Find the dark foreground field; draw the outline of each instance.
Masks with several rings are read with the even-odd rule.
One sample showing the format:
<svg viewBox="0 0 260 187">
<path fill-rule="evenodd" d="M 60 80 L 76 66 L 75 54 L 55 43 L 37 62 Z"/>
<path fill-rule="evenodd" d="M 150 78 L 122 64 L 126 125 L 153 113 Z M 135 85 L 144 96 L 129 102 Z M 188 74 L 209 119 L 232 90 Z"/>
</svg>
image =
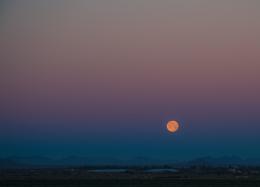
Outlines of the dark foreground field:
<svg viewBox="0 0 260 187">
<path fill-rule="evenodd" d="M 57 187 L 55 186 L 64 187 L 82 187 L 86 186 L 97 187 L 105 186 L 112 187 L 149 187 L 171 187 L 169 186 L 176 187 L 256 187 L 260 186 L 260 180 L 256 179 L 115 179 L 97 180 L 99 179 L 91 180 L 73 180 L 69 179 L 67 180 L 19 180 L 5 181 L 1 181 L 0 186 L 3 187 Z"/>
<path fill-rule="evenodd" d="M 0 187 L 85 187 L 83 186 L 98 187 L 104 186 L 111 187 L 260 187 L 260 168 L 237 167 L 233 168 L 228 167 L 226 168 L 204 168 L 197 167 L 193 168 L 179 168 L 176 170 L 147 170 L 143 168 L 129 168 L 126 170 L 92 170 L 88 168 L 56 168 L 34 169 L 22 169 L 0 170 Z"/>
</svg>

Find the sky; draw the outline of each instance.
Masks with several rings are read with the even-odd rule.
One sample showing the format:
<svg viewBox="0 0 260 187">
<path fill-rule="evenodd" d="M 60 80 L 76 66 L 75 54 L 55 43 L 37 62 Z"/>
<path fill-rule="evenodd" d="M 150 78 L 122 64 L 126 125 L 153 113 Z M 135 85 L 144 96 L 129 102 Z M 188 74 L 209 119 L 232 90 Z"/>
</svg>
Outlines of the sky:
<svg viewBox="0 0 260 187">
<path fill-rule="evenodd" d="M 138 156 L 165 159 L 190 159 L 202 156 L 212 156 L 235 155 L 243 157 L 260 157 L 260 97 L 260 0 L 220 0 L 216 1 L 204 0 L 130 0 L 74 0 L 44 0 L 1 0 L 0 6 L 0 157 L 41 155 L 50 156 L 97 156 L 127 158 Z M 175 118 L 180 124 L 180 130 L 172 135 L 165 129 L 167 121 Z"/>
</svg>

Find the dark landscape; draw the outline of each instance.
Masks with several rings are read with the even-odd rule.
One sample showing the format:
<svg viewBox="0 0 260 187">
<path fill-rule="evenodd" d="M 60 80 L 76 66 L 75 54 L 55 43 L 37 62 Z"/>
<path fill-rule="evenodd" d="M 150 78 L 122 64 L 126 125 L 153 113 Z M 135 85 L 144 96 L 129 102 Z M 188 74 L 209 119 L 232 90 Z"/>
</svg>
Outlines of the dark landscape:
<svg viewBox="0 0 260 187">
<path fill-rule="evenodd" d="M 60 160 L 59 164 L 51 167 L 50 163 L 54 163 L 54 160 L 43 157 L 34 157 L 34 164 L 18 164 L 18 160 L 28 160 L 33 158 L 20 158 L 16 157 L 16 160 L 6 159 L 2 159 L 0 174 L 0 186 L 3 187 L 41 187 L 62 186 L 66 187 L 87 186 L 133 186 L 139 187 L 146 186 L 158 186 L 162 187 L 166 186 L 187 187 L 209 187 L 220 187 L 224 186 L 245 187 L 255 187 L 260 186 L 260 165 L 256 166 L 252 166 L 253 160 L 244 160 L 237 157 L 226 157 L 216 158 L 206 157 L 184 162 L 176 162 L 172 164 L 144 164 L 144 159 L 142 166 L 141 160 L 135 159 L 135 164 L 129 165 L 125 165 L 121 162 L 114 164 L 98 165 L 94 164 L 82 166 L 78 163 L 78 166 L 65 166 L 64 160 Z M 73 157 L 75 165 L 77 159 L 83 162 L 83 158 Z M 254 160 L 254 165 L 257 165 L 256 160 Z M 72 158 L 66 160 L 72 162 Z M 5 160 L 5 165 L 2 164 Z"/>
<path fill-rule="evenodd" d="M 205 167 L 198 167 L 180 168 L 175 172 L 171 172 L 170 168 L 166 168 L 158 170 L 150 170 L 145 166 L 141 168 L 129 167 L 124 171 L 115 169 L 106 170 L 106 169 L 96 171 L 92 168 L 85 167 L 79 168 L 50 168 L 38 169 L 0 170 L 0 187 L 14 187 L 19 186 L 34 187 L 47 186 L 45 187 L 54 186 L 66 186 L 70 187 L 83 186 L 162 186 L 190 187 L 201 186 L 220 186 L 255 187 L 260 186 L 260 167 L 221 167 L 217 168 Z"/>
</svg>

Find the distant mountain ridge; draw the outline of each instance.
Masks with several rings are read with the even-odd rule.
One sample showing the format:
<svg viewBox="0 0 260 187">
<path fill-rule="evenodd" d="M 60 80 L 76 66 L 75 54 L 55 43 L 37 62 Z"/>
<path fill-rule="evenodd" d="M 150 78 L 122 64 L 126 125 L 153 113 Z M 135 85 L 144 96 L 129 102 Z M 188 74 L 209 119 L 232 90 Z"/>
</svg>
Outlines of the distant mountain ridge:
<svg viewBox="0 0 260 187">
<path fill-rule="evenodd" d="M 168 161 L 143 157 L 135 157 L 131 159 L 119 159 L 112 157 L 93 157 L 73 156 L 57 159 L 53 159 L 48 157 L 38 156 L 32 157 L 12 157 L 4 158 L 0 159 L 0 169 L 7 168 L 20 168 L 43 167 L 66 167 L 75 166 L 75 167 L 91 165 L 113 165 L 117 166 L 122 165 L 162 165 L 166 164 L 172 166 L 180 167 L 201 166 L 207 166 L 216 167 L 233 165 L 252 166 L 260 166 L 260 159 L 243 159 L 239 157 L 235 156 L 211 157 L 203 157 L 185 161 Z"/>
<path fill-rule="evenodd" d="M 214 166 L 220 166 L 237 165 L 247 165 L 249 166 L 260 165 L 260 159 L 243 159 L 239 157 L 235 156 L 225 156 L 221 157 L 203 157 L 191 160 L 186 162 L 187 165 L 197 165 Z"/>
</svg>

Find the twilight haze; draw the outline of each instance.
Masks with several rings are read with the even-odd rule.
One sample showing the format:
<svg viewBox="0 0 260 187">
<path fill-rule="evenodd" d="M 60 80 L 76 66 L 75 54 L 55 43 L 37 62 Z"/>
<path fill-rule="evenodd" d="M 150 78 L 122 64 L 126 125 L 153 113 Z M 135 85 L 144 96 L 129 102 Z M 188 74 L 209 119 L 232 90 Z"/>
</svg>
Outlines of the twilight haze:
<svg viewBox="0 0 260 187">
<path fill-rule="evenodd" d="M 260 157 L 260 114 L 260 0 L 220 0 L 216 1 L 200 0 L 133 0 L 129 1 L 115 0 L 71 0 L 26 0 L 22 1 L 12 0 L 2 0 L 0 4 L 0 64 L 0 156 L 5 157 L 13 155 L 28 156 L 32 155 L 63 156 L 77 155 L 84 156 L 103 156 L 125 158 L 140 156 L 164 159 L 187 159 L 203 156 L 237 155 L 243 157 Z M 176 119 L 180 124 L 180 130 L 173 134 L 167 132 L 166 121 Z"/>
</svg>

